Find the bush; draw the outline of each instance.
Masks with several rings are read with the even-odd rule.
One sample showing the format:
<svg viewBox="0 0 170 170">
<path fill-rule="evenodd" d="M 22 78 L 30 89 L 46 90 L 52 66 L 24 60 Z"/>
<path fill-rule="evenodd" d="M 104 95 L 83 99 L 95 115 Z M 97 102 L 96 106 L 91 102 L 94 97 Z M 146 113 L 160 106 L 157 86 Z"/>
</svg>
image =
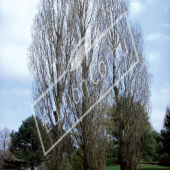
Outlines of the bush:
<svg viewBox="0 0 170 170">
<path fill-rule="evenodd" d="M 118 160 L 118 158 L 107 158 L 107 161 L 106 166 L 110 166 L 116 164 L 117 164 Z"/>
<path fill-rule="evenodd" d="M 71 165 L 72 169 L 77 170 L 83 170 L 83 161 L 81 157 L 77 155 L 76 154 L 71 162 Z"/>
<path fill-rule="evenodd" d="M 159 165 L 168 166 L 170 166 L 170 156 L 169 155 L 165 155 L 161 157 L 160 160 Z"/>
</svg>

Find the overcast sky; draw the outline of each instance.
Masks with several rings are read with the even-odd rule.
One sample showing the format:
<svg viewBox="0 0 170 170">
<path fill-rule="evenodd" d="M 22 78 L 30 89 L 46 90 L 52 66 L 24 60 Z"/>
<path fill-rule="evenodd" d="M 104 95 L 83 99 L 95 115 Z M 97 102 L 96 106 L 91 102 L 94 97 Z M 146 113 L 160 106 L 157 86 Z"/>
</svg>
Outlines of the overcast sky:
<svg viewBox="0 0 170 170">
<path fill-rule="evenodd" d="M 27 50 L 31 42 L 31 38 L 30 29 L 35 15 L 37 11 L 36 7 L 38 0 L 0 0 L 0 129 L 7 127 L 11 130 L 16 130 L 27 117 L 32 115 L 31 106 L 32 101 L 31 94 L 32 79 L 27 68 Z M 165 114 L 166 108 L 170 103 L 170 0 L 130 0 L 130 19 L 133 23 L 136 21 L 140 23 L 142 28 L 145 46 L 144 52 L 150 64 L 149 72 L 153 74 L 154 80 L 151 89 L 152 94 L 151 101 L 152 105 L 151 122 L 155 130 L 160 131 L 163 126 L 163 121 Z"/>
</svg>

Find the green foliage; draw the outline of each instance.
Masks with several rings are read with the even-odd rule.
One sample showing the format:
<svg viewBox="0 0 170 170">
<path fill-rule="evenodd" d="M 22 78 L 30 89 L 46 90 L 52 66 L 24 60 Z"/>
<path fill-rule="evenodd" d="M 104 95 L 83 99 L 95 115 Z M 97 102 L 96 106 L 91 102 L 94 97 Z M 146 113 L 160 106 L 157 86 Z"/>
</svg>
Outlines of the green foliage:
<svg viewBox="0 0 170 170">
<path fill-rule="evenodd" d="M 15 159 L 23 160 L 21 161 L 26 163 L 22 166 L 28 167 L 32 167 L 40 165 L 43 162 L 44 158 L 41 146 L 39 140 L 38 133 L 37 135 L 37 130 L 35 124 L 34 117 L 32 116 L 23 121 L 22 124 L 17 132 L 12 131 L 11 136 L 11 143 L 10 150 L 12 154 L 17 158 Z M 40 124 L 40 121 L 39 122 Z"/>
<path fill-rule="evenodd" d="M 164 120 L 164 127 L 161 131 L 161 132 L 163 139 L 164 152 L 168 154 L 169 156 L 170 154 L 170 108 L 168 107 L 167 106 L 166 114 Z"/>
<path fill-rule="evenodd" d="M 10 160 L 4 160 L 4 162 L 2 166 L 4 170 L 9 169 L 7 170 L 12 169 L 19 170 L 23 170 L 21 162 Z"/>
<path fill-rule="evenodd" d="M 144 137 L 143 148 L 143 152 L 142 157 L 144 160 L 145 161 L 150 162 L 155 161 L 159 161 L 160 156 L 162 155 L 163 149 L 162 137 L 161 134 L 154 130 L 148 130 L 150 129 L 146 130 L 145 129 Z"/>
<path fill-rule="evenodd" d="M 110 166 L 116 164 L 117 164 L 118 160 L 118 158 L 107 158 L 106 166 Z"/>
<path fill-rule="evenodd" d="M 108 158 L 117 157 L 118 157 L 118 153 L 119 145 L 118 145 L 116 140 L 117 140 L 116 136 L 108 145 L 108 149 L 107 156 Z"/>
<path fill-rule="evenodd" d="M 65 170 L 75 170 L 71 165 L 70 163 L 66 168 Z"/>
<path fill-rule="evenodd" d="M 150 162 L 151 161 L 160 161 L 161 156 L 165 154 L 169 154 L 170 156 L 170 110 L 167 106 L 166 114 L 164 120 L 164 127 L 162 131 L 161 129 L 161 133 L 158 133 L 158 132 L 154 130 L 146 129 L 144 134 L 143 151 L 143 156 L 142 158 L 146 161 Z"/>
<path fill-rule="evenodd" d="M 165 155 L 161 157 L 160 160 L 159 165 L 168 166 L 170 166 L 170 156 L 169 155 Z"/>
<path fill-rule="evenodd" d="M 83 170 L 83 159 L 79 155 L 76 154 L 72 160 L 71 162 L 71 166 L 70 167 L 72 167 L 72 169 L 74 169 L 74 170 Z M 82 155 L 82 153 L 78 153 Z M 71 169 L 71 168 L 70 168 Z"/>
</svg>

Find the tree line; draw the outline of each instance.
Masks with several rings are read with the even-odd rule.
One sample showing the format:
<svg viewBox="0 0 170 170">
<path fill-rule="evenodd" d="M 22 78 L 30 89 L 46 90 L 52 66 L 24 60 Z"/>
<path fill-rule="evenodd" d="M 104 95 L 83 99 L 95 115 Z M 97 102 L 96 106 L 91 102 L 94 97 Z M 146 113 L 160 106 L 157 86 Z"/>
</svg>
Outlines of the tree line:
<svg viewBox="0 0 170 170">
<path fill-rule="evenodd" d="M 15 131 L 10 132 L 8 128 L 4 128 L 4 129 L 0 131 L 0 168 L 5 170 L 10 169 L 15 169 L 19 170 L 26 169 L 30 169 L 32 170 L 36 168 L 40 170 L 41 169 L 50 169 L 53 160 L 50 155 L 46 157 L 44 156 L 36 128 L 35 121 L 33 116 L 26 119 L 19 128 L 17 132 Z M 146 163 L 159 162 L 159 165 L 170 166 L 169 162 L 170 158 L 170 139 L 169 141 L 170 135 L 170 109 L 168 106 L 167 108 L 164 120 L 164 124 L 163 129 L 159 132 L 155 131 L 147 119 L 146 118 L 147 125 L 144 130 L 143 136 L 141 139 L 141 155 L 140 160 Z M 74 139 L 71 135 L 67 135 L 67 146 L 65 144 L 61 151 L 65 155 L 65 159 L 62 160 L 63 165 L 65 165 L 65 169 L 71 166 L 74 170 L 83 169 L 83 159 L 79 155 L 82 149 L 77 150 L 77 149 L 74 145 Z M 108 137 L 107 143 L 105 159 L 107 158 L 119 158 L 119 151 L 120 147 L 118 143 L 118 137 L 116 124 L 113 129 L 112 133 L 114 133 L 110 139 Z M 43 123 L 39 121 L 39 125 L 43 127 Z M 110 115 L 109 111 L 112 111 L 112 107 L 108 112 Z M 109 134 L 110 136 L 110 132 L 106 132 Z M 120 160 L 118 159 L 118 165 Z"/>
</svg>

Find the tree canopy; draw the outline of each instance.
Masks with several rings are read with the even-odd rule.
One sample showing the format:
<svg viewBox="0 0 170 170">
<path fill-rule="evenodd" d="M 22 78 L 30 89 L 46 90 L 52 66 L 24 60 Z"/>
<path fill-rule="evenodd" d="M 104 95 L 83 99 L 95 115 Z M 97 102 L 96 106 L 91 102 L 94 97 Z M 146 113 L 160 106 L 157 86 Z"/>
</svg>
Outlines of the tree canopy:
<svg viewBox="0 0 170 170">
<path fill-rule="evenodd" d="M 6 164 L 13 164 L 13 166 L 22 167 L 31 167 L 31 170 L 34 170 L 34 168 L 42 163 L 44 159 L 44 157 L 40 143 L 38 136 L 37 130 L 35 124 L 34 118 L 35 117 L 31 116 L 26 119 L 26 120 L 22 122 L 22 124 L 17 132 L 13 131 L 12 132 L 10 136 L 11 136 L 11 142 L 10 149 L 11 153 L 15 156 L 16 160 L 10 161 L 6 161 Z"/>
<path fill-rule="evenodd" d="M 167 107 L 165 116 L 164 121 L 164 126 L 162 130 L 161 131 L 162 136 L 163 138 L 164 152 L 168 154 L 169 156 L 170 154 L 170 108 L 168 107 Z"/>
</svg>

